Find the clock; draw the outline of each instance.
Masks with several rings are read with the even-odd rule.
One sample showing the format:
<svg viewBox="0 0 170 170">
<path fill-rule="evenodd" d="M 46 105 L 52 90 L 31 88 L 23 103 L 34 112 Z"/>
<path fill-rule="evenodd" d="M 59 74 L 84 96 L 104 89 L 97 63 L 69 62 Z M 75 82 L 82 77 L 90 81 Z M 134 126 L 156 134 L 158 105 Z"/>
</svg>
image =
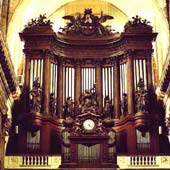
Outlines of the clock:
<svg viewBox="0 0 170 170">
<path fill-rule="evenodd" d="M 84 120 L 83 124 L 83 128 L 86 130 L 90 131 L 94 129 L 95 127 L 95 122 L 91 119 L 88 119 Z"/>
</svg>

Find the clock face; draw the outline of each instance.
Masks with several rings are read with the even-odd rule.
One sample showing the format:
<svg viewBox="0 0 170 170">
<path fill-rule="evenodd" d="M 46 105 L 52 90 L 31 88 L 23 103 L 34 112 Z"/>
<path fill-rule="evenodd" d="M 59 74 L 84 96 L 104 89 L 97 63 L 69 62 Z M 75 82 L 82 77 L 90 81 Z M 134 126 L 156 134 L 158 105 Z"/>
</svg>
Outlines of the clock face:
<svg viewBox="0 0 170 170">
<path fill-rule="evenodd" d="M 95 122 L 91 119 L 87 119 L 83 122 L 83 126 L 85 130 L 93 130 L 95 126 Z"/>
</svg>

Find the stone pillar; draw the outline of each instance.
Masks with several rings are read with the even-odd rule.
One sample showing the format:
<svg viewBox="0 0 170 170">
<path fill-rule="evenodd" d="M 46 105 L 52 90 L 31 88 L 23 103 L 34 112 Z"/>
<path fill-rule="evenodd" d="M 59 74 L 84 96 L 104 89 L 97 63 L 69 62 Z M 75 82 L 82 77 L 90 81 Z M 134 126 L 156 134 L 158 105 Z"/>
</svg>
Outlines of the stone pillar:
<svg viewBox="0 0 170 170">
<path fill-rule="evenodd" d="M 96 91 L 98 98 L 97 96 L 99 107 L 99 111 L 101 114 L 102 110 L 102 97 L 103 99 L 102 92 L 102 70 L 101 65 L 97 64 L 96 67 Z"/>
<path fill-rule="evenodd" d="M 75 70 L 75 99 L 76 105 L 79 101 L 79 99 L 81 91 L 81 70 L 79 62 L 77 65 L 76 63 Z"/>
<path fill-rule="evenodd" d="M 50 97 L 50 81 L 51 83 L 50 79 L 51 75 L 50 77 L 50 55 L 49 51 L 44 51 L 43 54 L 44 61 L 43 64 L 43 89 L 42 94 L 43 98 L 42 96 L 43 102 L 42 101 L 43 105 L 43 113 L 45 114 L 49 114 L 50 112 L 49 113 Z"/>
<path fill-rule="evenodd" d="M 119 62 L 116 60 L 114 64 L 114 118 L 118 119 L 120 116 L 120 75 Z"/>
<path fill-rule="evenodd" d="M 134 96 L 135 98 L 134 93 L 134 77 L 133 62 L 133 56 L 131 56 L 129 55 L 127 59 L 127 83 L 128 87 L 127 88 L 128 104 L 128 114 L 134 114 Z"/>
<path fill-rule="evenodd" d="M 57 88 L 58 93 L 57 91 L 58 97 L 57 101 L 58 111 L 58 117 L 61 118 L 62 118 L 63 114 L 63 65 L 61 57 L 58 61 L 58 88 L 57 86 L 58 90 Z"/>
</svg>

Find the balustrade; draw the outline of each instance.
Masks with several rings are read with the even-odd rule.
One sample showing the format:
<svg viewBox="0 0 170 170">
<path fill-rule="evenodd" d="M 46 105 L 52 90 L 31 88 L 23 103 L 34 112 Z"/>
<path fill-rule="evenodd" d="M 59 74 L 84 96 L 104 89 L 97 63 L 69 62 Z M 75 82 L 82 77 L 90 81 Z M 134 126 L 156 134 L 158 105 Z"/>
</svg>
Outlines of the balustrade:
<svg viewBox="0 0 170 170">
<path fill-rule="evenodd" d="M 156 160 L 156 156 L 151 156 L 145 155 L 147 156 L 143 155 L 138 155 L 136 156 L 131 156 L 130 159 L 130 165 L 133 166 L 150 166 L 157 165 Z"/>
<path fill-rule="evenodd" d="M 22 165 L 25 166 L 48 166 L 48 156 L 23 156 L 22 161 Z"/>
</svg>

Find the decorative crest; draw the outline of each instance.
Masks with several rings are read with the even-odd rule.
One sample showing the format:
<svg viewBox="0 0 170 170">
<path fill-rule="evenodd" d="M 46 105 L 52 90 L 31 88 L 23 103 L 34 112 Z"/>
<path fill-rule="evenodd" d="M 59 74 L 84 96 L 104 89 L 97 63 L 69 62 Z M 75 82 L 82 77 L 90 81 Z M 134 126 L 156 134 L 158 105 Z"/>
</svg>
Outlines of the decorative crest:
<svg viewBox="0 0 170 170">
<path fill-rule="evenodd" d="M 147 26 L 152 27 L 148 24 L 150 24 L 150 21 L 145 20 L 147 19 L 142 20 L 142 18 L 137 15 L 136 16 L 131 18 L 134 20 L 127 22 L 129 23 L 126 23 L 125 27 L 131 26 L 135 26 L 133 27 L 138 26 Z"/>
<path fill-rule="evenodd" d="M 134 33 L 134 32 L 139 33 L 141 33 L 150 32 L 148 33 L 152 32 L 152 26 L 148 24 L 150 24 L 150 22 L 145 19 L 144 20 L 140 17 L 137 15 L 134 17 L 132 17 L 132 21 L 127 22 L 124 27 L 126 33 L 127 32 Z"/>
<path fill-rule="evenodd" d="M 30 20 L 27 25 L 24 27 L 29 27 L 27 28 L 32 27 L 47 26 L 52 26 L 50 25 L 54 23 L 49 20 L 47 20 L 46 14 L 42 14 L 44 15 L 40 15 L 38 18 L 32 19 L 31 18 L 31 22 Z"/>
<path fill-rule="evenodd" d="M 111 31 L 111 26 L 103 26 L 102 23 L 107 22 L 105 21 L 113 19 L 113 17 L 109 15 L 104 15 L 102 10 L 101 13 L 100 17 L 92 14 L 92 9 L 85 9 L 84 14 L 82 17 L 80 13 L 77 13 L 75 16 L 71 15 L 67 15 L 62 18 L 68 20 L 70 20 L 69 21 L 65 27 L 59 29 L 62 29 L 62 33 L 68 34 L 75 34 L 92 35 L 106 35 L 110 34 L 112 30 Z"/>
</svg>

